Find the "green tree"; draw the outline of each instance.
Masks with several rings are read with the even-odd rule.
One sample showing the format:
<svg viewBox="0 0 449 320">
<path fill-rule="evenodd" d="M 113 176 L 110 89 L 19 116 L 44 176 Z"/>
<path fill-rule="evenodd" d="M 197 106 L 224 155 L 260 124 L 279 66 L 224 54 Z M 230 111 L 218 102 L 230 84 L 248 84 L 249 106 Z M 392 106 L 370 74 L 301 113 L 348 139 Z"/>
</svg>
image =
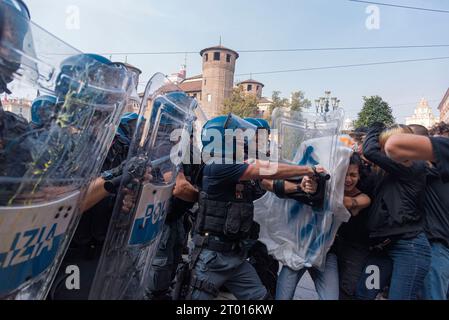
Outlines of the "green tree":
<svg viewBox="0 0 449 320">
<path fill-rule="evenodd" d="M 363 97 L 364 101 L 364 105 L 361 111 L 358 115 L 358 119 L 354 122 L 356 127 L 370 127 L 373 123 L 378 122 L 384 123 L 387 126 L 393 125 L 395 123 L 395 119 L 392 114 L 392 110 L 387 102 L 386 102 L 379 96 L 373 96 L 369 97 Z"/>
<path fill-rule="evenodd" d="M 243 118 L 248 117 L 258 117 L 258 105 L 257 96 L 250 94 L 245 94 L 242 87 L 240 86 L 233 89 L 232 95 L 229 98 L 225 99 L 224 104 L 223 113 L 227 114 L 232 113 Z"/>
<path fill-rule="evenodd" d="M 274 109 L 279 108 L 285 107 L 289 107 L 289 103 L 288 99 L 284 98 L 281 98 L 281 92 L 279 91 L 273 91 L 272 96 L 272 103 L 270 107 L 270 114 Z"/>
<path fill-rule="evenodd" d="M 301 111 L 305 108 L 310 108 L 311 104 L 310 100 L 306 99 L 305 100 L 305 95 L 303 91 L 296 91 L 291 93 L 291 101 L 290 106 L 291 110 L 296 111 Z"/>
</svg>

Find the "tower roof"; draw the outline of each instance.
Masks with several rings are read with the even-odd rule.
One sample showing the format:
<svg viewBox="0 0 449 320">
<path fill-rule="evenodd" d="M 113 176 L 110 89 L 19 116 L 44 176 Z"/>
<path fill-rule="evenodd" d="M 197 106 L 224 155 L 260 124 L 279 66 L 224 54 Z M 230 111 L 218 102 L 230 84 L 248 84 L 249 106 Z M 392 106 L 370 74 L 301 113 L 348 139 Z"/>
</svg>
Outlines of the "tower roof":
<svg viewBox="0 0 449 320">
<path fill-rule="evenodd" d="M 203 56 L 203 54 L 207 51 L 227 51 L 233 53 L 236 57 L 237 60 L 239 58 L 239 54 L 234 50 L 227 48 L 221 45 L 219 45 L 217 46 L 209 47 L 204 49 L 200 51 L 200 55 Z"/>
<path fill-rule="evenodd" d="M 250 79 L 242 81 L 241 81 L 237 83 L 237 86 L 241 84 L 250 83 L 254 84 L 258 84 L 262 86 L 262 87 L 266 86 L 264 84 L 256 80 Z"/>
<path fill-rule="evenodd" d="M 418 108 L 430 108 L 428 102 L 425 98 L 422 98 L 419 104 L 418 103 Z"/>
</svg>

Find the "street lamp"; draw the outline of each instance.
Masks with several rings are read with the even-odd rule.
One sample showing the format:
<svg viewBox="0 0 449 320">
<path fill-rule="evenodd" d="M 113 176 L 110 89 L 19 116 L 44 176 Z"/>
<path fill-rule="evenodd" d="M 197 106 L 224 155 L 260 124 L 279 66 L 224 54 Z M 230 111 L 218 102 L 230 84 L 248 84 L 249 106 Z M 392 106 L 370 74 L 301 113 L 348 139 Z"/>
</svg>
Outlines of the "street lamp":
<svg viewBox="0 0 449 320">
<path fill-rule="evenodd" d="M 316 99 L 315 102 L 316 111 L 317 115 L 319 113 L 320 103 L 320 99 Z"/>
<path fill-rule="evenodd" d="M 315 104 L 317 113 L 319 113 L 319 112 L 321 108 L 321 113 L 328 113 L 330 110 L 330 105 L 334 111 L 339 108 L 340 100 L 336 97 L 331 97 L 331 91 L 325 91 L 325 95 L 315 100 Z"/>
</svg>

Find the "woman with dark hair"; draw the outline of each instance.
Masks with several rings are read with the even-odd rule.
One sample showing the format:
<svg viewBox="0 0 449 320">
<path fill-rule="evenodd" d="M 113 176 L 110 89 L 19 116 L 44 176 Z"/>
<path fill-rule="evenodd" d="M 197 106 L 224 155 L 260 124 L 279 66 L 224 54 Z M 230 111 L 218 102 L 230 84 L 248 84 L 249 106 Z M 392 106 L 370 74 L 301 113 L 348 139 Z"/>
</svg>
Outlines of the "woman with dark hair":
<svg viewBox="0 0 449 320">
<path fill-rule="evenodd" d="M 377 181 L 374 191 L 374 196 L 368 219 L 369 236 L 373 247 L 384 252 L 391 258 L 393 266 L 389 294 L 389 299 L 396 300 L 415 300 L 422 289 L 424 280 L 430 268 L 430 246 L 424 231 L 423 207 L 426 184 L 426 163 L 422 161 L 411 161 L 395 162 L 386 156 L 384 147 L 388 139 L 397 134 L 413 134 L 409 127 L 401 125 L 395 126 L 385 130 L 383 124 L 376 124 L 369 132 L 363 147 L 364 156 L 377 167 L 376 173 Z"/>
<path fill-rule="evenodd" d="M 372 202 L 365 189 L 372 189 L 365 184 L 361 183 L 363 173 L 362 160 L 358 153 L 354 153 L 351 157 L 345 181 L 344 205 L 351 212 L 351 217 L 349 221 L 341 226 L 338 232 L 336 243 L 336 247 L 338 259 L 339 274 L 340 300 L 347 300 L 354 299 L 358 282 L 360 278 L 367 259 L 370 253 L 368 232 L 366 225 L 367 211 Z"/>
</svg>

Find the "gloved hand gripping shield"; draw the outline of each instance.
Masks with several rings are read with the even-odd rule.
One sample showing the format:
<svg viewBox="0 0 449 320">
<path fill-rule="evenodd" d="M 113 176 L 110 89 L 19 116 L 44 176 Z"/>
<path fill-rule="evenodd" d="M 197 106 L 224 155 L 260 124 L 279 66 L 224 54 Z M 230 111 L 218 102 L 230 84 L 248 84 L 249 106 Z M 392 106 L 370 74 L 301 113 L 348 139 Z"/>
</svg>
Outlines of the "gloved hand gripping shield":
<svg viewBox="0 0 449 320">
<path fill-rule="evenodd" d="M 326 255 L 332 244 L 340 223 L 349 219 L 349 214 L 343 206 L 344 179 L 349 163 L 350 149 L 339 145 L 338 138 L 341 127 L 344 113 L 340 110 L 324 114 L 316 114 L 301 112 L 294 112 L 284 109 L 275 109 L 272 116 L 274 129 L 271 136 L 278 151 L 281 162 L 292 164 L 313 166 L 320 165 L 326 168 L 331 177 L 330 181 L 324 184 L 324 201 L 319 205 L 309 205 L 306 199 L 300 202 L 292 199 L 281 199 L 272 193 L 268 193 L 262 198 L 255 202 L 255 220 L 261 225 L 260 236 L 261 241 L 265 243 L 270 253 L 283 264 L 295 270 L 305 267 L 323 268 Z"/>
<path fill-rule="evenodd" d="M 111 66 L 106 59 L 82 54 L 31 22 L 25 5 L 20 0 L 1 0 L 0 5 L 0 93 L 4 94 L 0 109 L 0 299 L 43 299 L 46 295 L 78 222 L 80 209 L 87 184 L 98 172 L 111 142 L 129 91 L 129 75 L 125 69 Z M 26 102 L 40 93 L 54 97 L 56 102 L 50 117 L 46 118 L 45 128 L 36 128 L 29 125 L 31 102 Z"/>
<path fill-rule="evenodd" d="M 134 137 L 128 154 L 128 158 L 117 194 L 117 201 L 112 216 L 102 254 L 90 294 L 90 299 L 142 299 L 148 282 L 149 269 L 157 248 L 172 193 L 180 162 L 190 143 L 192 123 L 195 118 L 194 111 L 198 103 L 184 93 L 161 74 L 155 74 L 149 82 L 146 88 Z"/>
</svg>

